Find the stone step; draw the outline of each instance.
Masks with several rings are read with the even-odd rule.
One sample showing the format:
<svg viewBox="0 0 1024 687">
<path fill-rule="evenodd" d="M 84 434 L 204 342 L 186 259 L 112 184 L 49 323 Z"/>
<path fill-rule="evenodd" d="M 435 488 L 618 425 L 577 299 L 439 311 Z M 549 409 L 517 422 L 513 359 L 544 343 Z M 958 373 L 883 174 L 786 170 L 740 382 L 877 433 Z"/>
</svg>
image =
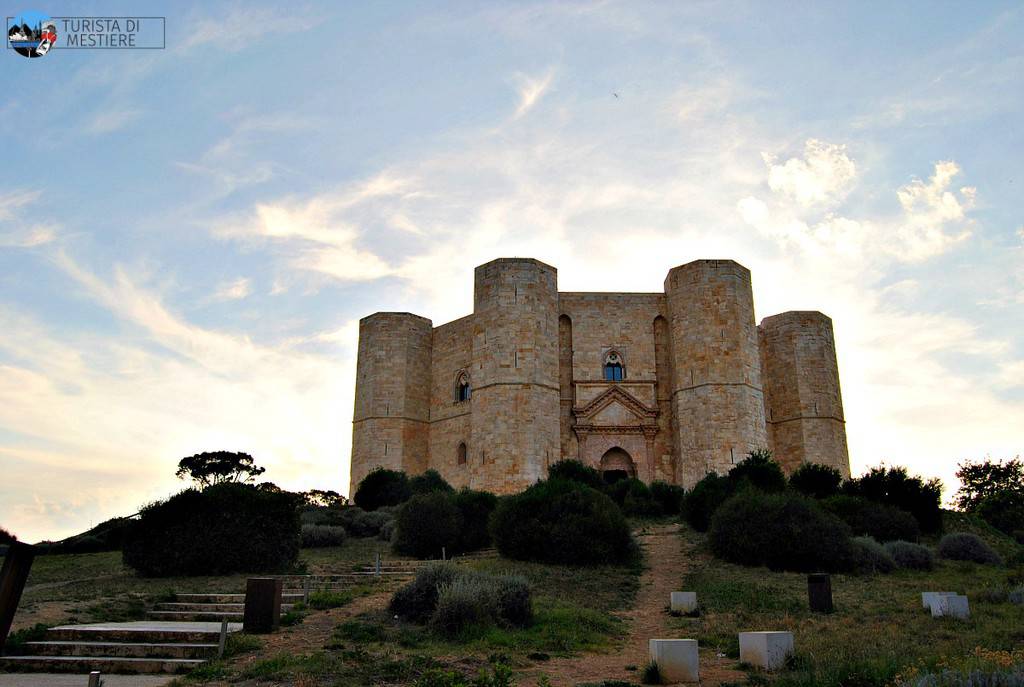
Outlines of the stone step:
<svg viewBox="0 0 1024 687">
<path fill-rule="evenodd" d="M 85 674 L 95 670 L 105 673 L 119 674 L 128 673 L 184 673 L 196 668 L 207 661 L 203 659 L 111 657 L 75 656 L 5 656 L 0 659 L 0 667 L 10 671 L 81 673 Z"/>
<path fill-rule="evenodd" d="M 242 623 L 244 613 L 241 611 L 233 612 L 220 611 L 199 612 L 181 611 L 166 611 L 156 610 L 147 612 L 147 617 L 157 621 L 192 622 L 219 622 L 225 618 L 230 622 Z"/>
<path fill-rule="evenodd" d="M 244 604 L 245 597 L 245 593 L 180 593 L 175 595 L 175 603 L 212 603 L 217 604 L 221 603 Z M 282 593 L 282 603 L 294 603 L 301 602 L 304 594 L 300 593 Z"/>
<path fill-rule="evenodd" d="M 140 643 L 219 643 L 220 622 L 169 622 L 156 620 L 121 623 L 98 623 L 82 625 L 58 626 L 47 631 L 46 639 L 56 641 L 117 642 Z M 242 627 L 241 623 L 229 623 L 228 632 L 240 632 Z"/>
<path fill-rule="evenodd" d="M 26 643 L 26 652 L 39 656 L 117 657 L 150 658 L 180 658 L 199 659 L 208 658 L 215 654 L 219 644 L 199 643 L 95 642 L 77 641 L 36 641 Z"/>
<path fill-rule="evenodd" d="M 154 611 L 167 611 L 201 613 L 240 613 L 244 612 L 244 602 L 222 602 L 218 603 L 202 602 L 166 602 L 156 604 Z M 282 603 L 281 608 L 283 612 L 287 612 L 293 608 L 295 604 L 289 603 Z"/>
</svg>

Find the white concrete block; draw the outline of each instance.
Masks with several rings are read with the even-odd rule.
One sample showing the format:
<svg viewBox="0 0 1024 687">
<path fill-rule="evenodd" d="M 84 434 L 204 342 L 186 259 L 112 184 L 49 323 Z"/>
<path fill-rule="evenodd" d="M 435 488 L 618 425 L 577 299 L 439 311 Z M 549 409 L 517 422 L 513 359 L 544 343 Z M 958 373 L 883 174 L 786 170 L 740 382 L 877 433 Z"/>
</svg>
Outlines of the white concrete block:
<svg viewBox="0 0 1024 687">
<path fill-rule="evenodd" d="M 775 670 L 784 666 L 786 660 L 794 651 L 793 637 L 792 632 L 778 631 L 739 632 L 740 661 L 768 670 Z"/>
<path fill-rule="evenodd" d="M 691 613 L 698 610 L 696 592 L 671 592 L 670 597 L 670 607 L 672 611 L 676 611 L 684 613 Z"/>
<path fill-rule="evenodd" d="M 956 594 L 955 592 L 922 592 L 921 596 L 923 608 L 926 610 L 931 611 L 932 605 L 939 597 L 946 596 L 952 596 Z"/>
<path fill-rule="evenodd" d="M 933 603 L 931 609 L 932 613 L 932 617 L 953 617 L 959 619 L 968 619 L 970 615 L 968 597 L 954 594 L 939 597 Z"/>
<path fill-rule="evenodd" d="M 691 639 L 649 639 L 650 660 L 658 666 L 659 672 L 663 680 L 668 683 L 687 682 L 699 682 L 699 668 L 698 641 Z"/>
</svg>

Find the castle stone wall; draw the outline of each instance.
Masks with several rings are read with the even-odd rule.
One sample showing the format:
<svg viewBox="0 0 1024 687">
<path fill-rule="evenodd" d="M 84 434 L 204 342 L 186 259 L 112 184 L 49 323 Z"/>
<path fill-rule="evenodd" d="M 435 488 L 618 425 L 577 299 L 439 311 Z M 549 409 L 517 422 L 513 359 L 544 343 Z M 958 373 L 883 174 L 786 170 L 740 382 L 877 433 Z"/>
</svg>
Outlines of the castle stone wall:
<svg viewBox="0 0 1024 687">
<path fill-rule="evenodd" d="M 473 314 L 435 328 L 428 319 L 407 313 L 377 313 L 361 320 L 353 436 L 351 490 L 374 467 L 387 467 L 415 474 L 434 467 L 452 484 L 503 493 L 517 492 L 546 475 L 549 464 L 564 458 L 577 459 L 603 470 L 624 470 L 646 481 L 662 480 L 690 487 L 710 470 L 723 474 L 753 449 L 770 448 L 788 472 L 804 462 L 826 463 L 849 475 L 849 461 L 831 320 L 819 313 L 787 313 L 767 318 L 756 328 L 750 272 L 731 260 L 698 260 L 669 271 L 664 293 L 558 293 L 556 269 L 534 259 L 498 259 L 475 269 Z M 626 368 L 621 382 L 604 379 L 605 358 L 614 349 Z M 460 402 L 456 389 L 461 374 L 468 376 L 472 398 Z"/>
</svg>

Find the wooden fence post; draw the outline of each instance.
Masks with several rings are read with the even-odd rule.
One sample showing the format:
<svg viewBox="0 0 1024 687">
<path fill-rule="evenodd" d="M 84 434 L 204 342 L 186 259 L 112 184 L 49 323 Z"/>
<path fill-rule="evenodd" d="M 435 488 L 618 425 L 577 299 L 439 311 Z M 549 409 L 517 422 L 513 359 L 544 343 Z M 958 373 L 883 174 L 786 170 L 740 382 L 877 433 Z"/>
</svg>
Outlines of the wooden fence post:
<svg viewBox="0 0 1024 687">
<path fill-rule="evenodd" d="M 19 542 L 11 542 L 0 575 L 0 653 L 1 655 L 23 592 L 35 555 L 35 550 L 33 546 Z"/>
</svg>

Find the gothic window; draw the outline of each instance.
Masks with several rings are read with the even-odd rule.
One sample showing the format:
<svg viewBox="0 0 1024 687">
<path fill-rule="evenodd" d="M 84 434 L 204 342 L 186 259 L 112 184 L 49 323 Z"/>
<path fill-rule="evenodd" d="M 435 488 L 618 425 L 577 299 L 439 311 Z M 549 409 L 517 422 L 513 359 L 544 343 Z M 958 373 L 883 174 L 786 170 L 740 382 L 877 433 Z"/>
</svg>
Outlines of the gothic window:
<svg viewBox="0 0 1024 687">
<path fill-rule="evenodd" d="M 604 379 L 607 381 L 621 381 L 624 377 L 624 366 L 622 358 L 616 351 L 609 351 L 605 357 L 604 368 Z"/>
<path fill-rule="evenodd" d="M 457 451 L 457 465 L 463 465 L 467 464 L 467 448 L 465 442 L 460 442 Z"/>
<path fill-rule="evenodd" d="M 456 402 L 460 403 L 469 401 L 471 397 L 471 388 L 468 375 L 464 371 L 457 374 L 455 396 Z"/>
</svg>

